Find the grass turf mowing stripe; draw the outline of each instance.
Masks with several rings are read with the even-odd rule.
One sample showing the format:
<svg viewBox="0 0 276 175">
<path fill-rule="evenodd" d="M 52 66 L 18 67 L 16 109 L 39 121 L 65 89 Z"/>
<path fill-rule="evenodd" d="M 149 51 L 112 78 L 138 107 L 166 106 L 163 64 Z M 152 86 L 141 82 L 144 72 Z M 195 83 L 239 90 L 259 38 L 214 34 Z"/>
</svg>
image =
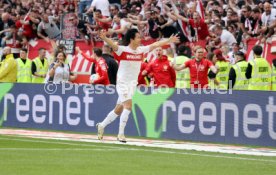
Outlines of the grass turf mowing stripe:
<svg viewBox="0 0 276 175">
<path fill-rule="evenodd" d="M 77 143 L 70 143 L 59 140 L 56 140 L 52 142 L 51 141 L 39 140 L 28 139 L 6 138 L 0 138 L 0 140 L 10 140 L 22 142 L 42 143 L 53 144 L 62 145 L 75 146 L 102 147 L 106 149 L 107 148 L 118 149 L 118 151 L 136 151 L 151 152 L 169 154 L 177 154 L 193 156 L 206 157 L 214 158 L 233 159 L 237 160 L 254 161 L 270 163 L 276 163 L 276 160 L 259 159 L 255 158 L 238 157 L 238 155 L 236 155 L 237 157 L 221 155 L 217 155 L 207 154 L 203 153 L 203 152 L 195 153 L 180 151 L 159 150 L 147 149 L 141 148 L 135 147 L 137 148 L 131 148 L 111 146 L 107 146 L 93 143 L 89 144 Z M 92 148 L 91 151 L 93 150 Z"/>
<path fill-rule="evenodd" d="M 29 139 L 21 138 L 23 139 L 19 138 L 21 139 L 13 138 L 0 138 L 0 140 L 11 140 L 18 141 L 27 142 L 40 143 L 55 144 L 67 145 L 74 146 L 78 146 L 93 147 L 97 147 L 97 145 L 89 144 L 85 144 L 81 143 L 83 144 L 75 143 L 61 142 L 59 142 L 63 140 L 58 140 L 54 139 L 56 140 L 52 142 L 48 141 L 40 140 L 34 140 L 30 138 Z M 103 146 L 101 147 L 112 148 L 117 148 L 119 147 L 107 146 Z M 36 139 L 38 139 L 37 137 Z"/>
</svg>

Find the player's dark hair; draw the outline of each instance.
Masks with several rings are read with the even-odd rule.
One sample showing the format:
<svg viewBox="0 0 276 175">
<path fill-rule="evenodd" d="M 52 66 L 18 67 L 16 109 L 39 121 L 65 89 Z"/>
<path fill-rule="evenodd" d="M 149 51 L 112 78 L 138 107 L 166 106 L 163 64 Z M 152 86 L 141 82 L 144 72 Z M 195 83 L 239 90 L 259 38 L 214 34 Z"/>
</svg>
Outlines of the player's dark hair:
<svg viewBox="0 0 276 175">
<path fill-rule="evenodd" d="M 134 40 L 137 32 L 138 33 L 139 33 L 137 29 L 129 29 L 125 35 L 124 38 L 124 45 L 129 45 L 132 38 Z"/>
<path fill-rule="evenodd" d="M 98 48 L 94 48 L 93 51 L 98 57 L 101 57 L 102 55 L 102 49 Z"/>
</svg>

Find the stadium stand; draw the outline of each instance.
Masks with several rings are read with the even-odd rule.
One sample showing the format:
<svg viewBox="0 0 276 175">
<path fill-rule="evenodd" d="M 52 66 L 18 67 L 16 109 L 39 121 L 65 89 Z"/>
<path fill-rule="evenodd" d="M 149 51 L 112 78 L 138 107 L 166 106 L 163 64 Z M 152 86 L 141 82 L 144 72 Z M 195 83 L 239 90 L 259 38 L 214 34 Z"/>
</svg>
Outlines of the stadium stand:
<svg viewBox="0 0 276 175">
<path fill-rule="evenodd" d="M 180 38 L 181 42 L 175 45 L 171 45 L 166 48 L 164 53 L 172 63 L 177 55 L 179 46 L 185 46 L 184 56 L 194 59 L 194 51 L 197 45 L 202 46 L 205 50 L 204 56 L 218 49 L 222 52 L 221 56 L 232 66 L 236 62 L 235 54 L 237 51 L 244 53 L 245 57 L 248 62 L 253 61 L 255 57 L 252 49 L 254 45 L 259 45 L 263 47 L 262 58 L 267 60 L 272 68 L 272 61 L 275 57 L 276 49 L 276 36 L 274 32 L 276 24 L 276 11 L 274 1 L 254 0 L 141 0 L 46 0 L 23 0 L 19 1 L 13 0 L 2 0 L 0 4 L 1 19 L 0 20 L 0 42 L 1 46 L 0 75 L 0 82 L 8 80 L 2 78 L 4 75 L 3 67 L 5 63 L 6 54 L 1 51 L 6 47 L 10 47 L 15 60 L 20 58 L 20 50 L 23 48 L 28 49 L 28 59 L 33 60 L 39 56 L 39 49 L 44 48 L 46 51 L 45 58 L 48 60 L 44 63 L 50 65 L 55 61 L 55 54 L 59 46 L 64 46 L 64 50 L 67 55 L 66 65 L 69 65 L 71 74 L 78 75 L 74 82 L 77 83 L 88 83 L 93 63 L 86 60 L 74 50 L 76 46 L 80 47 L 87 55 L 91 56 L 94 47 L 102 47 L 104 43 L 100 40 L 99 31 L 106 30 L 109 37 L 110 37 L 122 44 L 124 35 L 128 29 L 134 28 L 138 29 L 143 40 L 142 44 L 147 45 L 157 40 L 168 38 L 172 35 L 177 34 Z M 145 54 L 145 63 L 150 64 L 156 57 L 155 52 Z M 145 78 L 147 86 L 154 83 L 149 73 Z M 219 70 L 226 74 L 224 77 L 228 80 L 229 71 Z M 216 75 L 209 74 L 209 79 L 216 80 Z M 28 67 L 21 68 L 19 65 L 16 69 L 20 72 Z M 268 77 L 270 86 L 274 83 Z M 215 82 L 219 84 L 218 78 Z M 36 76 L 32 70 L 34 78 Z"/>
</svg>

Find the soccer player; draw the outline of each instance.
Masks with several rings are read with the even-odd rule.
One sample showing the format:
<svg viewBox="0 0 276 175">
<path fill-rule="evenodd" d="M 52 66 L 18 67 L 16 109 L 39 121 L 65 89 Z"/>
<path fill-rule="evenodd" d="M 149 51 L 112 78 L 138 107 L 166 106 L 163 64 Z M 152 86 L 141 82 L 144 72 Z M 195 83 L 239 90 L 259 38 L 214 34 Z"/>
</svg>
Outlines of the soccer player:
<svg viewBox="0 0 276 175">
<path fill-rule="evenodd" d="M 119 46 L 110 39 L 106 37 L 106 32 L 101 30 L 100 36 L 107 44 L 111 46 L 113 50 L 116 54 L 120 62 L 118 71 L 117 76 L 117 84 L 116 88 L 118 95 L 118 99 L 117 104 L 114 109 L 107 116 L 102 122 L 97 124 L 98 134 L 98 139 L 101 140 L 103 139 L 104 128 L 111 123 L 120 115 L 119 133 L 118 134 L 117 140 L 125 143 L 126 141 L 124 134 L 125 127 L 131 112 L 132 104 L 132 98 L 136 89 L 137 83 L 138 75 L 140 71 L 141 61 L 142 63 L 144 53 L 150 52 L 156 48 L 173 43 L 179 42 L 179 36 L 171 36 L 170 38 L 160 41 L 159 41 L 147 46 L 140 46 L 141 42 L 141 37 L 137 29 L 129 29 L 125 35 L 125 41 L 127 46 Z"/>
<path fill-rule="evenodd" d="M 98 84 L 109 85 L 110 83 L 108 75 L 108 67 L 105 60 L 102 57 L 102 50 L 99 48 L 94 48 L 93 50 L 93 54 L 91 58 L 90 58 L 85 54 L 81 51 L 79 47 L 76 47 L 76 51 L 79 53 L 87 60 L 94 63 L 95 65 L 95 71 L 98 76 L 99 77 L 94 80 L 91 80 L 90 78 L 90 83 L 93 84 Z"/>
</svg>

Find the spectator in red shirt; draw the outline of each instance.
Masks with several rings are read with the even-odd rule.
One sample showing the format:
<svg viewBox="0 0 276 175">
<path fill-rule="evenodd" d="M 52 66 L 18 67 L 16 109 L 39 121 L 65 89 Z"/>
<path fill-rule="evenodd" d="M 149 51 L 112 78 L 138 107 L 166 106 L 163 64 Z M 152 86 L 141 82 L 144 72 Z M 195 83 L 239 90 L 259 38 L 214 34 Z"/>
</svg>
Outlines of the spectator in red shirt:
<svg viewBox="0 0 276 175">
<path fill-rule="evenodd" d="M 201 18 L 198 12 L 194 12 L 193 15 L 193 19 L 189 19 L 182 16 L 178 14 L 175 14 L 177 17 L 178 18 L 185 22 L 189 23 L 196 32 L 196 41 L 201 40 L 205 40 L 209 35 L 208 25 L 207 24 L 208 20 L 205 21 L 205 20 Z"/>
<path fill-rule="evenodd" d="M 163 50 L 160 46 L 156 49 L 156 53 L 157 57 L 153 62 L 149 64 L 142 74 L 145 75 L 151 73 L 154 79 L 154 85 L 158 87 L 160 86 L 164 86 L 172 88 L 175 87 L 176 75 L 175 70 L 171 66 L 167 56 L 163 55 Z"/>
<path fill-rule="evenodd" d="M 98 20 L 101 19 L 107 19 L 107 17 L 102 15 L 102 14 L 101 10 L 97 9 L 96 11 L 95 9 L 94 18 L 97 24 L 98 28 L 99 29 L 103 29 L 107 31 L 111 26 L 111 22 L 107 21 L 107 22 L 102 21 L 104 20 Z"/>
<path fill-rule="evenodd" d="M 177 67 L 174 63 L 173 65 L 174 69 L 178 71 L 183 69 L 188 68 L 190 69 L 190 79 L 191 88 L 208 88 L 208 72 L 209 68 L 215 73 L 217 73 L 217 69 L 213 64 L 212 62 L 204 58 L 204 50 L 202 47 L 198 47 L 195 51 L 195 58 L 184 63 L 184 64 Z"/>
<path fill-rule="evenodd" d="M 22 33 L 28 40 L 36 37 L 36 33 L 33 29 L 32 27 L 32 23 L 36 22 L 34 23 L 38 24 L 40 22 L 39 20 L 34 18 L 31 16 L 31 12 L 26 13 L 25 11 L 22 11 L 18 14 L 20 14 L 20 19 L 16 21 L 16 25 L 17 29 L 22 30 L 23 33 Z"/>
<path fill-rule="evenodd" d="M 91 58 L 89 57 L 81 51 L 79 47 L 76 47 L 76 51 L 82 55 L 83 57 L 89 61 L 94 63 L 95 65 L 95 71 L 97 75 L 98 73 L 98 78 L 94 80 L 90 80 L 90 83 L 93 84 L 98 84 L 109 85 L 110 83 L 108 76 L 108 68 L 106 62 L 102 57 L 102 50 L 99 48 L 95 48 L 93 49 L 93 53 Z"/>
</svg>

